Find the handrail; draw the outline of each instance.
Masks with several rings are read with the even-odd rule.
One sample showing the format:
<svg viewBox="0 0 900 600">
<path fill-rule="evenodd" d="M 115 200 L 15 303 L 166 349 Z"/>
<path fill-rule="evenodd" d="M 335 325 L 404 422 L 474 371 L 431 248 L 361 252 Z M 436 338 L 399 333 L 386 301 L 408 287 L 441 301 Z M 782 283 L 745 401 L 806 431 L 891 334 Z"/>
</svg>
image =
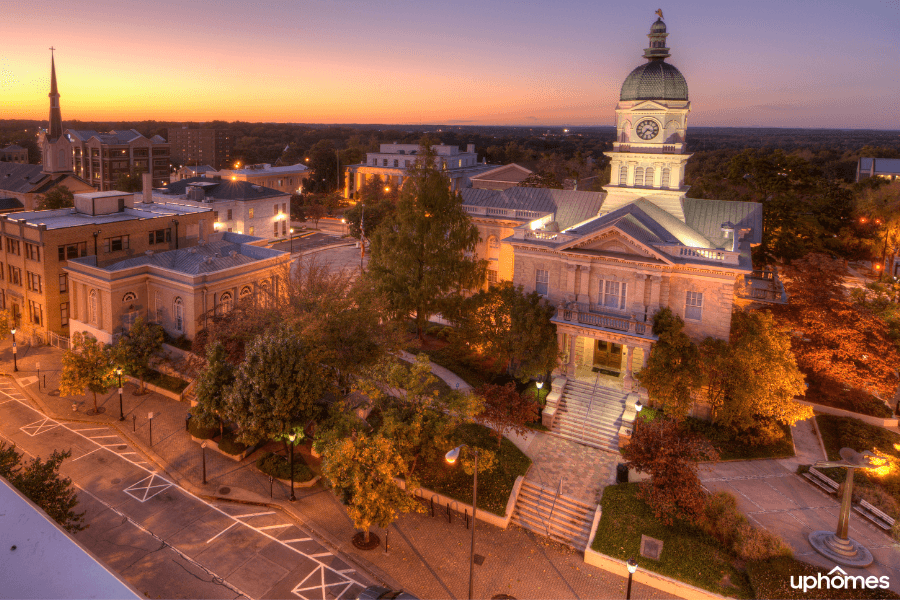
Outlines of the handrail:
<svg viewBox="0 0 900 600">
<path fill-rule="evenodd" d="M 546 531 L 549 538 L 550 534 L 550 527 L 552 523 L 552 516 L 558 499 L 561 493 L 561 486 L 564 479 L 561 477 L 551 509 L 547 521 Z"/>
<path fill-rule="evenodd" d="M 586 422 L 590 414 L 592 407 L 593 400 L 595 396 L 596 392 L 596 388 L 598 384 L 599 380 L 600 372 L 598 371 L 595 379 L 595 383 L 592 392 L 587 411 L 582 422 L 582 429 L 581 438 L 583 443 L 585 441 L 585 437 L 584 433 L 585 427 Z"/>
</svg>

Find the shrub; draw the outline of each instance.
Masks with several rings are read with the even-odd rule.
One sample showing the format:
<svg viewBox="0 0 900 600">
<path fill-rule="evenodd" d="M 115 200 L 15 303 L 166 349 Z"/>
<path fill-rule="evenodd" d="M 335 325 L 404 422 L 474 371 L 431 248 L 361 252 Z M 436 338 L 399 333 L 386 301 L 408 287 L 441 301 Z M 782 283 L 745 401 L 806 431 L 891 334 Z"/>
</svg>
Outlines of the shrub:
<svg viewBox="0 0 900 600">
<path fill-rule="evenodd" d="M 855 481 L 853 489 L 853 500 L 857 502 L 864 500 L 871 504 L 883 512 L 896 519 L 900 516 L 900 505 L 895 498 L 882 488 L 870 485 L 865 485 L 865 480 Z M 838 492 L 838 498 L 842 498 L 844 484 L 842 483 Z"/>
<path fill-rule="evenodd" d="M 255 464 L 258 469 L 265 474 L 281 479 L 290 480 L 290 462 L 288 458 L 284 456 L 268 452 L 258 459 Z M 294 481 L 298 483 L 306 482 L 313 478 L 313 473 L 305 463 L 300 454 L 295 451 L 294 462 Z"/>
<path fill-rule="evenodd" d="M 218 444 L 220 450 L 231 455 L 239 455 L 247 449 L 246 445 L 236 441 L 236 435 L 233 431 L 222 436 Z"/>
<path fill-rule="evenodd" d="M 897 594 L 888 589 L 835 589 L 824 587 L 804 593 L 802 589 L 795 589 L 790 586 L 791 577 L 817 576 L 827 573 L 827 569 L 809 564 L 786 556 L 782 556 L 764 561 L 752 561 L 747 564 L 747 574 L 757 598 L 800 600 L 814 597 L 823 600 L 851 598 L 859 599 L 900 598 Z"/>
<path fill-rule="evenodd" d="M 765 530 L 754 527 L 738 509 L 735 497 L 726 492 L 719 492 L 707 497 L 701 526 L 708 533 L 714 537 L 733 554 L 744 560 L 765 560 L 779 556 L 792 556 L 791 548 L 779 537 Z"/>
<path fill-rule="evenodd" d="M 219 431 L 218 427 L 201 427 L 194 416 L 188 422 L 188 431 L 193 437 L 206 440 L 214 437 Z"/>
</svg>

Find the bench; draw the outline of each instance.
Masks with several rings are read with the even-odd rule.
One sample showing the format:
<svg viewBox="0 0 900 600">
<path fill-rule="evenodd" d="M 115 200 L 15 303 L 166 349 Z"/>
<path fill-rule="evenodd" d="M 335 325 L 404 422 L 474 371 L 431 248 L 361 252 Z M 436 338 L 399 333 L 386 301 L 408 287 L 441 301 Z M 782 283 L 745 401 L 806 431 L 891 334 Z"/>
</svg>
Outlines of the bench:
<svg viewBox="0 0 900 600">
<path fill-rule="evenodd" d="M 812 467 L 805 473 L 803 473 L 804 478 L 811 482 L 827 493 L 830 494 L 837 494 L 840 485 L 816 469 Z"/>
<path fill-rule="evenodd" d="M 894 519 L 869 503 L 865 500 L 861 500 L 859 504 L 853 506 L 854 510 L 878 527 L 886 531 L 891 531 L 895 521 Z"/>
</svg>

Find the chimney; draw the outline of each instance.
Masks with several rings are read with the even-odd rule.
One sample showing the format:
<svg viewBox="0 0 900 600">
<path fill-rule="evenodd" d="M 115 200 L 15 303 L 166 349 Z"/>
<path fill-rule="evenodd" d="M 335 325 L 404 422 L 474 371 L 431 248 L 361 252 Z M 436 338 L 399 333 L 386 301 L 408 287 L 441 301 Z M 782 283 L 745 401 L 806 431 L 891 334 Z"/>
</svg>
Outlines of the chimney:
<svg viewBox="0 0 900 600">
<path fill-rule="evenodd" d="M 143 203 L 152 203 L 152 173 L 142 173 L 143 191 Z"/>
</svg>

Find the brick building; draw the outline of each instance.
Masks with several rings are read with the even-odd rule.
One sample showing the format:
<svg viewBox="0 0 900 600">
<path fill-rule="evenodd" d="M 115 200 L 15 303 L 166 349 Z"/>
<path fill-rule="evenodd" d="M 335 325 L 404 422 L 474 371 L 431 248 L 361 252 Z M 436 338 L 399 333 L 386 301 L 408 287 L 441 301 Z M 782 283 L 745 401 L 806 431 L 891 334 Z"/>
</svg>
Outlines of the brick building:
<svg viewBox="0 0 900 600">
<path fill-rule="evenodd" d="M 170 146 L 172 163 L 180 166 L 211 165 L 216 169 L 223 169 L 230 166 L 235 140 L 234 132 L 229 130 L 215 129 L 198 129 L 183 127 L 168 129 L 167 135 Z"/>
<path fill-rule="evenodd" d="M 28 150 L 15 144 L 11 144 L 3 148 L 0 148 L 0 162 L 6 162 L 24 164 L 29 164 Z"/>
</svg>

